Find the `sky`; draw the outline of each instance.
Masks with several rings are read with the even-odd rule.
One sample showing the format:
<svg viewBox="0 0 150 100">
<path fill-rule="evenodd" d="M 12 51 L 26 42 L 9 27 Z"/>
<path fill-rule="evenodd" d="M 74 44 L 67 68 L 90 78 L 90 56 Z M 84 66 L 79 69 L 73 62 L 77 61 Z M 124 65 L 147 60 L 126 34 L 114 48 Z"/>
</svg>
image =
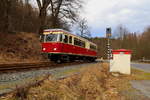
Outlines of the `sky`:
<svg viewBox="0 0 150 100">
<path fill-rule="evenodd" d="M 111 27 L 113 32 L 114 31 L 118 25 L 122 25 L 126 27 L 130 32 L 135 32 L 139 33 L 144 31 L 146 28 L 146 27 L 150 26 L 150 0 L 85 0 L 85 3 L 81 12 L 81 16 L 87 19 L 89 27 L 91 28 L 91 33 L 94 38 L 96 36 L 105 37 L 105 31 L 106 27 Z"/>
<path fill-rule="evenodd" d="M 84 0 L 83 9 L 82 7 L 81 13 L 80 13 L 82 17 L 87 19 L 88 23 L 89 28 L 90 26 L 90 32 L 91 30 L 92 37 L 105 37 L 105 33 L 106 27 L 111 27 L 112 29 L 112 33 L 114 33 L 116 29 L 117 26 L 122 25 L 127 28 L 130 32 L 134 32 L 141 33 L 148 27 L 150 26 L 150 0 Z M 37 4 L 35 0 L 32 0 L 35 2 L 31 2 L 36 6 L 37 6 Z"/>
</svg>

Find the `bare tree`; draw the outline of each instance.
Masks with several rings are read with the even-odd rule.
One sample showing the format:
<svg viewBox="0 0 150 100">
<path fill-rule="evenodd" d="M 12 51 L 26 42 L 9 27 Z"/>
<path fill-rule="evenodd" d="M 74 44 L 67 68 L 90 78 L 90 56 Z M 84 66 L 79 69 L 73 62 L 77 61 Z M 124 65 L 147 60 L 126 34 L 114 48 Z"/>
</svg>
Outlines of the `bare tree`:
<svg viewBox="0 0 150 100">
<path fill-rule="evenodd" d="M 141 43 L 137 46 L 139 46 L 139 50 L 141 50 L 139 52 L 143 54 L 141 55 L 147 59 L 150 59 L 150 51 L 149 53 L 150 49 L 150 41 L 149 43 L 150 35 L 150 27 L 148 27 L 143 33 L 140 38 L 139 43 Z M 141 58 L 142 58 L 142 57 L 141 56 Z"/>
<path fill-rule="evenodd" d="M 129 33 L 128 29 L 124 26 L 120 24 L 121 25 L 118 25 L 113 35 L 113 37 L 119 38 L 120 40 L 124 40 L 123 39 L 126 33 L 127 35 Z"/>
<path fill-rule="evenodd" d="M 39 11 L 39 25 L 40 23 L 39 28 L 39 34 L 41 34 L 42 33 L 46 22 L 47 10 L 48 7 L 51 2 L 51 0 L 36 0 L 38 5 Z"/>
<path fill-rule="evenodd" d="M 81 10 L 82 5 L 82 1 L 80 0 L 50 0 L 51 4 L 50 2 L 51 6 L 50 5 L 49 9 L 51 20 L 51 27 L 54 28 L 59 28 L 63 26 L 62 24 L 63 22 L 63 24 L 67 22 L 68 23 L 72 23 L 76 21 L 77 21 L 78 17 L 78 12 L 80 8 Z"/>
<path fill-rule="evenodd" d="M 78 32 L 77 35 L 78 35 L 85 38 L 90 38 L 91 36 L 90 29 L 88 25 L 87 20 L 84 18 L 80 20 L 77 24 L 77 28 Z"/>
<path fill-rule="evenodd" d="M 32 5 L 31 7 L 30 1 L 32 0 L 1 0 L 0 7 L 0 13 L 1 11 L 0 18 L 0 29 L 1 33 L 3 31 L 7 32 L 10 31 L 20 32 L 18 31 L 31 32 L 37 32 L 37 28 L 39 33 L 43 33 L 42 32 L 45 27 L 56 28 L 63 28 L 69 30 L 75 21 L 77 21 L 78 17 L 78 12 L 80 9 L 82 4 L 81 0 L 34 0 L 37 2 L 38 6 L 38 12 Z"/>
<path fill-rule="evenodd" d="M 10 17 L 11 15 L 10 14 L 12 10 L 11 7 L 12 9 L 12 1 L 10 0 L 2 0 L 1 3 L 0 7 L 1 5 L 1 13 L 2 13 L 4 14 L 0 17 L 2 17 L 1 21 L 4 21 L 2 25 L 4 26 L 2 27 L 3 29 L 3 31 L 8 32 L 9 31 L 10 23 Z"/>
<path fill-rule="evenodd" d="M 46 20 L 47 12 L 51 18 L 50 17 L 50 21 L 51 19 L 50 24 L 51 22 L 50 27 L 53 28 L 59 28 L 63 25 L 61 24 L 66 22 L 63 21 L 67 21 L 69 24 L 69 21 L 74 22 L 72 21 L 76 21 L 77 16 L 78 12 L 78 10 L 81 6 L 81 0 L 36 0 L 39 8 L 39 13 L 40 25 L 40 29 L 39 33 L 41 33 L 43 30 L 46 23 Z"/>
<path fill-rule="evenodd" d="M 1 11 L 0 18 L 0 32 L 4 32 L 6 33 L 11 32 L 15 33 L 13 32 L 36 32 L 38 25 L 37 27 L 38 23 L 38 11 L 34 9 L 28 1 L 30 0 L 1 0 L 0 7 L 0 13 Z"/>
</svg>

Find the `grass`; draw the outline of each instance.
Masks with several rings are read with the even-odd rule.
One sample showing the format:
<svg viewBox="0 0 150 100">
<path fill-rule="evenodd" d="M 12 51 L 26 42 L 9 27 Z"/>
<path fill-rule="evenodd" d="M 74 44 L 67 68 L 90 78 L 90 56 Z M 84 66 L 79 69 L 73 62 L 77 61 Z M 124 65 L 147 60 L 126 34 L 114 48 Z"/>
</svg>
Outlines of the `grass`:
<svg viewBox="0 0 150 100">
<path fill-rule="evenodd" d="M 146 72 L 143 71 L 138 69 L 133 68 L 131 69 L 132 75 L 134 80 L 150 80 L 150 73 Z"/>
<path fill-rule="evenodd" d="M 12 82 L 8 82 L 0 85 L 0 91 L 5 91 L 5 89 L 10 89 L 11 90 L 16 89 L 16 86 L 20 86 L 18 87 L 22 86 L 27 85 L 31 83 L 38 81 L 36 80 L 41 80 L 42 77 L 37 77 L 35 78 L 28 78 L 24 80 L 21 80 Z"/>
<path fill-rule="evenodd" d="M 67 76 L 78 72 L 80 71 L 80 68 L 74 68 L 72 69 L 68 69 L 58 73 L 57 72 L 54 76 L 53 74 L 53 78 L 57 78 L 62 76 L 66 76 L 67 74 Z"/>
<path fill-rule="evenodd" d="M 101 64 L 94 64 L 91 66 L 92 65 L 85 67 L 87 68 L 83 68 L 75 70 L 69 70 L 61 73 L 64 75 L 76 72 L 76 71 L 81 73 L 79 74 L 68 77 L 64 79 L 58 80 L 46 80 L 42 85 L 35 88 L 32 88 L 29 92 L 28 98 L 29 100 L 33 99 L 44 100 L 82 100 L 120 100 L 120 96 L 118 94 L 116 89 L 110 89 L 112 85 L 111 82 L 107 81 L 104 80 L 108 78 L 108 77 L 105 72 L 107 70 L 102 69 L 100 65 Z M 107 89 L 104 87 L 108 86 Z M 104 66 L 107 64 L 103 64 Z"/>
<path fill-rule="evenodd" d="M 108 72 L 108 64 L 104 63 L 106 64 L 95 64 L 89 65 L 83 68 L 68 69 L 66 70 L 56 74 L 56 76 L 51 76 L 40 85 L 35 87 L 30 88 L 30 89 L 27 95 L 27 99 L 30 100 L 34 100 L 32 99 L 39 100 L 135 100 L 135 98 L 137 98 L 136 100 L 146 100 L 147 98 L 140 94 L 137 94 L 138 91 L 131 86 L 130 81 L 133 80 L 142 80 L 149 79 L 150 77 L 150 73 L 148 73 L 141 71 L 137 69 L 132 69 L 132 75 L 125 75 L 113 76 L 109 73 Z M 50 80 L 55 77 L 59 77 L 60 76 L 70 76 L 63 79 L 57 80 Z M 8 99 L 4 99 L 6 100 L 11 100 L 10 98 L 11 98 L 15 99 L 15 97 L 10 97 Z M 80 72 L 80 74 L 73 75 L 77 72 Z"/>
</svg>

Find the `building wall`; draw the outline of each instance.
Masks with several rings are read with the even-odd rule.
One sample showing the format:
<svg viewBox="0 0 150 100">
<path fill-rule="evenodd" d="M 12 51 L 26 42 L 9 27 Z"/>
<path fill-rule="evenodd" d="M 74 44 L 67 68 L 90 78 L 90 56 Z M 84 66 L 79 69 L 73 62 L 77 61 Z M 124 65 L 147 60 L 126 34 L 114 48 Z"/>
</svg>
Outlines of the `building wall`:
<svg viewBox="0 0 150 100">
<path fill-rule="evenodd" d="M 110 61 L 110 72 L 119 72 L 123 74 L 130 74 L 131 73 L 130 66 L 130 61 L 131 55 L 129 54 L 114 54 L 113 56 L 113 60 Z"/>
</svg>

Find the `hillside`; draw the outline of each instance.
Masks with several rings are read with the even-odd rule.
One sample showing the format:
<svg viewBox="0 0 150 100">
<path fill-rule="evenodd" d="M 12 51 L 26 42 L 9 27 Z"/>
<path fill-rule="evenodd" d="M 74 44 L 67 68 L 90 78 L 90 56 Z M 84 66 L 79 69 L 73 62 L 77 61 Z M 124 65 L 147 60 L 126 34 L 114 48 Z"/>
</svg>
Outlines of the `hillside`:
<svg viewBox="0 0 150 100">
<path fill-rule="evenodd" d="M 44 59 L 41 54 L 41 47 L 38 35 L 33 33 L 25 33 L 21 32 L 23 33 L 18 33 L 0 34 L 0 63 L 9 63 L 26 62 L 32 62 L 43 61 Z"/>
</svg>

